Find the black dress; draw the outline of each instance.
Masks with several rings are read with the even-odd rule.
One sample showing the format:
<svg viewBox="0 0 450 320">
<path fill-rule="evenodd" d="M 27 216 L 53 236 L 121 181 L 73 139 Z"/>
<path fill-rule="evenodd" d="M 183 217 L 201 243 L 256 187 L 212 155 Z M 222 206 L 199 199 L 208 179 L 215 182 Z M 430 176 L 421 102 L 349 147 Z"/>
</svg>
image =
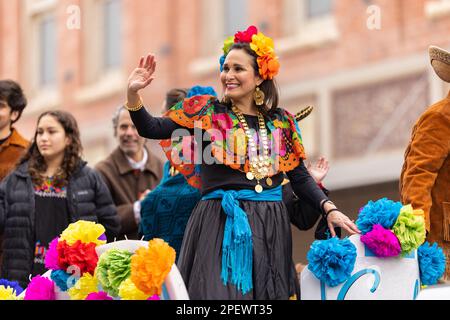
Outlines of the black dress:
<svg viewBox="0 0 450 320">
<path fill-rule="evenodd" d="M 194 209 L 187 224 L 177 265 L 185 282 L 190 298 L 195 300 L 212 299 L 236 299 L 243 300 L 262 299 L 267 300 L 299 298 L 299 284 L 292 257 L 292 240 L 289 214 L 283 201 L 240 201 L 240 206 L 246 213 L 252 230 L 253 250 L 253 289 L 245 295 L 232 284 L 224 285 L 221 278 L 222 245 L 226 215 L 222 209 L 221 200 L 201 200 Z M 218 189 L 229 190 L 254 189 L 256 182 L 247 180 L 244 173 L 222 164 L 208 164 L 201 163 L 202 194 L 204 195 Z M 130 112 L 132 120 L 141 136 L 152 139 L 167 139 L 171 137 L 172 132 L 182 126 L 167 118 L 157 118 L 150 116 L 146 110 L 143 108 L 136 112 Z M 309 174 L 302 162 L 297 168 L 287 173 L 294 191 L 318 210 L 320 210 L 320 202 L 327 198 Z M 270 187 L 263 182 L 264 190 L 281 186 L 284 176 L 281 172 L 272 178 L 274 185 Z M 258 117 L 245 115 L 249 127 L 258 131 Z M 217 101 L 215 107 L 224 108 Z"/>
</svg>

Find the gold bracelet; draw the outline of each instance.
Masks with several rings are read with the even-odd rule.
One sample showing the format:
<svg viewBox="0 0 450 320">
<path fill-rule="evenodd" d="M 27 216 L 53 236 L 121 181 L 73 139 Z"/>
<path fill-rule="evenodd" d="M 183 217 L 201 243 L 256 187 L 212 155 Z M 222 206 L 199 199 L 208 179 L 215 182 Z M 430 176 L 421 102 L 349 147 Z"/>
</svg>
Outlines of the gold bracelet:
<svg viewBox="0 0 450 320">
<path fill-rule="evenodd" d="M 143 106 L 143 101 L 141 97 L 139 97 L 139 101 L 138 105 L 134 107 L 130 107 L 127 101 L 125 104 L 125 108 L 129 111 L 135 112 L 136 111 L 140 110 L 144 105 Z"/>
</svg>

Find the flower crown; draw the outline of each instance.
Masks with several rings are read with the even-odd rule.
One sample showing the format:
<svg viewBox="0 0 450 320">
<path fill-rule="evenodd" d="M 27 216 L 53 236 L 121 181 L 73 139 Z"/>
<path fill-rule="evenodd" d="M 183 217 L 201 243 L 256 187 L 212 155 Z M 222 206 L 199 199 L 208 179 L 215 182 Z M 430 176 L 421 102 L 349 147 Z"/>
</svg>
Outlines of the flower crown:
<svg viewBox="0 0 450 320">
<path fill-rule="evenodd" d="M 238 32 L 233 36 L 228 37 L 224 42 L 223 51 L 223 55 L 220 59 L 220 70 L 223 71 L 223 66 L 225 59 L 234 43 L 249 43 L 251 48 L 258 56 L 257 61 L 260 75 L 264 80 L 271 79 L 278 74 L 280 66 L 278 59 L 274 51 L 274 44 L 272 39 L 266 36 L 261 32 L 259 32 L 255 26 L 250 26 L 247 30 Z"/>
</svg>

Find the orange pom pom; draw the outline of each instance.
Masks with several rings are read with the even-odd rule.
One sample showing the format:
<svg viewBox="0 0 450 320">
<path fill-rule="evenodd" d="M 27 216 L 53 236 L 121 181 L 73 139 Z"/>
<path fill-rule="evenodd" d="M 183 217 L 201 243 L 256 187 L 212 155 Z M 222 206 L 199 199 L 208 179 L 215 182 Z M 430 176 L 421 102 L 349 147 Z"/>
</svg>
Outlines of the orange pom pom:
<svg viewBox="0 0 450 320">
<path fill-rule="evenodd" d="M 164 241 L 161 239 L 154 239 L 149 241 L 148 248 L 139 248 L 132 257 L 131 262 L 131 279 L 138 289 L 149 295 L 161 294 L 164 281 L 175 262 L 175 250 Z"/>
</svg>

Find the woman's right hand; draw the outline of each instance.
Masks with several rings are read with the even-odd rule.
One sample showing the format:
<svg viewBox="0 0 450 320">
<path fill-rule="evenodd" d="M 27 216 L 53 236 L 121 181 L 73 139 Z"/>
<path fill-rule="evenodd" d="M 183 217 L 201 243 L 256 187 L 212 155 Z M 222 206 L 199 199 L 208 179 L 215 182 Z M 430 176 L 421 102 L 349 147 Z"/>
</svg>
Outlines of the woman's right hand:
<svg viewBox="0 0 450 320">
<path fill-rule="evenodd" d="M 129 77 L 128 82 L 128 92 L 127 90 L 128 98 L 128 102 L 132 105 L 136 104 L 139 100 L 138 91 L 148 86 L 154 79 L 153 75 L 156 69 L 156 65 L 155 56 L 149 53 L 146 57 L 141 57 L 139 64 L 137 68 L 133 70 Z"/>
</svg>

